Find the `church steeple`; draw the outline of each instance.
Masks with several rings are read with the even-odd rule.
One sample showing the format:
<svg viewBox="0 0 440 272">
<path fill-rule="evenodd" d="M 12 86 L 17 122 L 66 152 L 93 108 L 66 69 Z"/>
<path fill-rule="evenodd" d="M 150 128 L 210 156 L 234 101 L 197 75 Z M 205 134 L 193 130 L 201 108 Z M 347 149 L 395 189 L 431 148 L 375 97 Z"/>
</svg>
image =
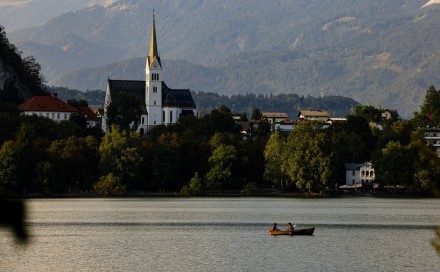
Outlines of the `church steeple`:
<svg viewBox="0 0 440 272">
<path fill-rule="evenodd" d="M 160 65 L 161 65 L 160 58 L 158 54 L 157 45 L 156 34 L 155 25 L 155 21 L 154 10 L 153 13 L 152 26 L 150 40 L 149 57 L 148 55 L 149 64 L 150 66 L 153 62 L 154 58 L 156 58 L 159 64 Z"/>
</svg>

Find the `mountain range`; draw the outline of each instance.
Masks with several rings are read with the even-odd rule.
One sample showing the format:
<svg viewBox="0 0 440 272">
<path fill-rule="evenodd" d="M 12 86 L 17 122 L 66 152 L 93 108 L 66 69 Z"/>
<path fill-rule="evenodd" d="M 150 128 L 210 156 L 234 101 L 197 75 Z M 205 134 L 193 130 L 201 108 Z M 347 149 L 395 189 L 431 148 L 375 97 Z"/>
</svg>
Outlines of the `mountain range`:
<svg viewBox="0 0 440 272">
<path fill-rule="evenodd" d="M 6 28 L 9 38 L 26 55 L 34 55 L 41 65 L 48 84 L 84 90 L 91 89 L 104 89 L 107 78 L 118 79 L 142 79 L 148 47 L 153 9 L 155 14 L 159 51 L 163 60 L 167 85 L 177 88 L 190 88 L 197 91 L 215 92 L 228 95 L 243 93 L 268 94 L 290 93 L 315 96 L 340 95 L 352 98 L 361 103 L 386 108 L 396 108 L 403 117 L 409 117 L 420 108 L 426 89 L 431 85 L 440 86 L 440 36 L 437 29 L 440 24 L 440 5 L 438 0 L 373 0 L 369 1 L 339 0 L 328 1 L 316 0 L 279 0 L 275 2 L 259 0 L 147 0 L 143 1 L 125 0 L 89 1 L 83 0 L 70 7 L 66 5 L 56 9 L 56 15 L 41 14 L 41 25 L 26 23 L 16 17 L 12 19 L 4 14 L 19 14 L 19 9 L 9 4 L 8 11 L 0 11 L 0 24 L 26 26 Z M 56 0 L 10 1 L 22 3 L 21 8 L 32 4 L 56 2 Z M 30 18 L 32 11 L 28 7 L 26 15 Z"/>
</svg>

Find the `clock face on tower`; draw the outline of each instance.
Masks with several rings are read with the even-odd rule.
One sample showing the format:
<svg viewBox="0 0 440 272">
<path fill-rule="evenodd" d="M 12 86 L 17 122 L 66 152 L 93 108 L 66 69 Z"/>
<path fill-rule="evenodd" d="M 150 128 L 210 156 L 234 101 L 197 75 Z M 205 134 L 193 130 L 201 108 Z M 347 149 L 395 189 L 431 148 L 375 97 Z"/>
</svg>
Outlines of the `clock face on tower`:
<svg viewBox="0 0 440 272">
<path fill-rule="evenodd" d="M 154 68 L 158 68 L 158 64 L 155 62 L 153 62 L 152 67 Z"/>
</svg>

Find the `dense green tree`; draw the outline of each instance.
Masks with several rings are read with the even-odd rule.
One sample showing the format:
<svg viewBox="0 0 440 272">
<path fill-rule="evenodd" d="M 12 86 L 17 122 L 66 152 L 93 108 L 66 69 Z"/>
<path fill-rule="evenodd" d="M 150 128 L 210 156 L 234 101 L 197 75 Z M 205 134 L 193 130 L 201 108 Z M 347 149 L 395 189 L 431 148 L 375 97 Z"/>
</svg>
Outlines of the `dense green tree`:
<svg viewBox="0 0 440 272">
<path fill-rule="evenodd" d="M 106 175 L 101 177 L 100 178 L 97 183 L 94 184 L 93 188 L 96 194 L 107 196 L 116 195 L 121 195 L 126 193 L 126 186 L 121 182 L 120 178 L 116 176 L 112 173 L 110 173 Z"/>
<path fill-rule="evenodd" d="M 284 159 L 281 167 L 283 172 L 290 177 L 291 182 L 298 188 L 310 192 L 320 192 L 324 190 L 332 174 L 331 163 L 331 155 L 328 149 L 329 143 L 325 131 L 321 129 L 320 124 L 313 122 L 305 122 L 297 126 L 289 135 L 284 149 Z"/>
<path fill-rule="evenodd" d="M 354 114 L 357 116 L 363 117 L 369 122 L 377 122 L 381 121 L 381 118 L 382 110 L 378 109 L 373 106 L 369 105 L 357 105 L 354 110 Z"/>
<path fill-rule="evenodd" d="M 17 118 L 19 113 L 17 108 L 12 103 L 0 102 L 0 128 L 1 126 L 0 133 L 0 146 L 4 141 L 8 140 L 12 140 L 17 129 L 18 123 Z"/>
<path fill-rule="evenodd" d="M 96 181 L 97 169 L 99 159 L 98 148 L 99 145 L 97 140 L 91 136 L 84 138 L 77 138 L 76 136 L 72 136 L 65 139 L 56 140 L 52 142 L 48 150 L 50 156 L 49 160 L 52 166 L 52 171 L 51 175 L 55 175 L 55 184 L 51 184 L 51 189 L 56 192 L 71 191 L 79 192 L 89 190 L 94 176 Z M 49 177 L 43 178 L 48 181 L 53 179 Z"/>
<path fill-rule="evenodd" d="M 179 146 L 178 135 L 175 133 L 167 133 L 161 135 L 156 143 L 155 142 L 150 150 L 151 154 L 149 165 L 151 168 L 152 179 L 154 184 L 159 187 L 160 190 L 177 190 L 181 188 L 184 183 L 179 175 L 181 168 L 181 160 L 179 152 Z"/>
<path fill-rule="evenodd" d="M 262 114 L 260 110 L 261 109 L 255 108 L 254 108 L 252 112 L 251 119 L 254 120 L 261 120 L 262 116 Z"/>
<path fill-rule="evenodd" d="M 198 172 L 195 172 L 194 177 L 190 180 L 189 184 L 184 186 L 181 191 L 183 195 L 199 195 L 203 194 L 203 190 L 202 181 L 200 177 Z"/>
<path fill-rule="evenodd" d="M 287 185 L 289 185 L 288 176 L 282 171 L 281 166 L 285 155 L 284 151 L 286 139 L 279 133 L 273 133 L 270 137 L 265 147 L 264 154 L 265 162 L 264 179 L 268 180 L 277 185 L 279 185 L 283 188 Z"/>
<path fill-rule="evenodd" d="M 368 122 L 365 118 L 366 117 L 349 115 L 348 117 L 347 115 L 347 121 L 344 127 L 344 129 L 348 132 L 352 132 L 359 136 L 362 142 L 364 142 L 366 146 L 366 150 L 371 151 L 367 153 L 368 157 L 369 158 L 371 154 L 370 154 L 374 148 L 376 140 L 373 135 L 372 131 Z"/>
<path fill-rule="evenodd" d="M 373 159 L 373 163 L 375 171 L 375 182 L 377 182 L 383 186 L 390 185 L 397 189 L 397 185 L 406 185 L 411 184 L 412 180 L 413 167 L 412 166 L 412 161 L 414 158 L 409 149 L 397 142 L 391 141 L 383 148 L 378 150 L 375 154 Z"/>
<path fill-rule="evenodd" d="M 210 158 L 209 157 L 209 162 L 212 166 L 206 176 L 207 187 L 212 189 L 219 187 L 223 189 L 226 184 L 226 181 L 230 178 L 232 174 L 231 170 L 232 164 L 236 161 L 237 157 L 237 152 L 235 146 L 221 144 L 221 145 L 214 149 Z"/>
<path fill-rule="evenodd" d="M 408 149 L 412 151 L 413 156 L 412 160 L 413 178 L 413 182 L 411 188 L 416 192 L 420 192 L 425 193 L 429 191 L 434 191 L 438 188 L 440 188 L 440 158 L 432 147 L 427 145 L 426 141 L 423 138 L 423 133 L 424 133 L 422 129 L 419 129 L 411 134 L 411 141 L 408 147 Z"/>
<path fill-rule="evenodd" d="M 430 116 L 433 120 L 437 121 L 440 120 L 440 94 L 438 90 L 433 86 L 431 85 L 426 92 L 424 101 L 421 107 L 420 113 L 424 115 Z"/>
<path fill-rule="evenodd" d="M 107 123 L 107 127 L 111 127 L 112 123 L 116 125 L 122 130 L 131 131 L 136 131 L 138 127 L 140 122 L 143 109 L 142 104 L 136 96 L 122 92 L 121 91 L 114 101 L 111 102 L 107 109 L 107 117 L 108 115 Z"/>
<path fill-rule="evenodd" d="M 0 186 L 10 191 L 15 189 L 17 184 L 18 176 L 18 171 L 17 167 L 19 162 L 19 154 L 18 156 L 19 151 L 16 146 L 15 142 L 12 140 L 8 140 L 1 145 L 0 152 Z"/>
<path fill-rule="evenodd" d="M 113 125 L 110 131 L 105 134 L 99 147 L 100 159 L 99 166 L 102 176 L 106 176 L 111 173 L 122 182 L 128 185 L 128 189 L 140 179 L 142 158 L 140 154 L 140 146 L 139 135 L 134 132 L 121 131 L 117 126 Z"/>
</svg>

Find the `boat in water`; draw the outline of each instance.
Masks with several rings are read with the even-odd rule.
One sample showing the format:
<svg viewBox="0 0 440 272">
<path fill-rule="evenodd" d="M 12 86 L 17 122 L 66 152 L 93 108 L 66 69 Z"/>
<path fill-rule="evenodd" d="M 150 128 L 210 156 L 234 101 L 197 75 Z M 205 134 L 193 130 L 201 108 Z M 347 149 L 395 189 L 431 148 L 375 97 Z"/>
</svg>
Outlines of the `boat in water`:
<svg viewBox="0 0 440 272">
<path fill-rule="evenodd" d="M 273 230 L 269 230 L 269 234 L 272 235 L 287 235 L 291 236 L 300 235 L 313 235 L 315 228 L 316 227 L 311 227 L 313 228 L 301 228 L 295 229 L 292 231 Z"/>
</svg>

